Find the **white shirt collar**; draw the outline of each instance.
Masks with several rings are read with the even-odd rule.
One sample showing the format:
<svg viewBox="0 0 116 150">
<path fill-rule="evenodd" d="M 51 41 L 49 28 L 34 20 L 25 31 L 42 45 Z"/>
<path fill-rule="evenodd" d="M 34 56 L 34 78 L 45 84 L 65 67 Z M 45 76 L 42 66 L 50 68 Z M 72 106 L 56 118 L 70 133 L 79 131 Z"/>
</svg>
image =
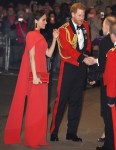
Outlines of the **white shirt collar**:
<svg viewBox="0 0 116 150">
<path fill-rule="evenodd" d="M 78 41 L 79 49 L 82 50 L 84 46 L 84 38 L 83 31 L 82 30 L 77 30 L 77 25 L 73 20 L 72 21 L 72 22 L 76 31 L 78 37 Z M 80 25 L 78 25 L 78 26 L 82 26 Z M 79 33 L 77 32 L 79 31 Z"/>
<path fill-rule="evenodd" d="M 77 25 L 72 19 L 72 22 L 75 28 L 75 30 L 77 30 L 77 26 L 81 26 L 82 25 Z"/>
<path fill-rule="evenodd" d="M 116 42 L 115 41 L 114 46 L 116 46 Z"/>
</svg>

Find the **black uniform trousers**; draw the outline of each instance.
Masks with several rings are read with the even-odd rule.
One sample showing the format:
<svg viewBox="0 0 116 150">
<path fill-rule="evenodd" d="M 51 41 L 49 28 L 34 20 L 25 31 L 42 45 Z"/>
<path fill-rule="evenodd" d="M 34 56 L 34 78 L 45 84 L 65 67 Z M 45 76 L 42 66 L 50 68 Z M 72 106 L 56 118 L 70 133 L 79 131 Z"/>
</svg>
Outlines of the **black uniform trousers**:
<svg viewBox="0 0 116 150">
<path fill-rule="evenodd" d="M 82 97 L 85 84 L 86 74 L 86 66 L 83 62 L 79 67 L 68 63 L 64 63 L 63 71 L 62 76 L 61 78 L 60 76 L 61 83 L 60 89 L 56 89 L 59 90 L 59 94 L 56 96 L 58 96 L 56 99 L 59 97 L 59 101 L 55 118 L 54 129 L 52 133 L 50 134 L 58 134 L 59 127 L 62 120 L 65 108 L 68 103 L 68 126 L 67 133 L 71 133 L 76 134 L 80 118 L 81 111 L 82 105 Z"/>
<path fill-rule="evenodd" d="M 104 147 L 105 147 L 109 150 L 114 150 L 114 139 L 113 128 L 112 117 L 111 108 L 107 105 L 107 101 L 106 88 L 103 83 L 103 78 L 101 81 L 101 114 L 103 118 L 105 126 L 105 140 Z"/>
</svg>

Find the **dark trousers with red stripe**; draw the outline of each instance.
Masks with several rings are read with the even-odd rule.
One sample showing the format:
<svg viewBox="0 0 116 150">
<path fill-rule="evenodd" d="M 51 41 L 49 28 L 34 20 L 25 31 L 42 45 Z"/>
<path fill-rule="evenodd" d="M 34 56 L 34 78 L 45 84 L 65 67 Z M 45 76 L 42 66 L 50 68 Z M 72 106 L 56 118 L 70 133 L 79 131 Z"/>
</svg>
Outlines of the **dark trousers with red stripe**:
<svg viewBox="0 0 116 150">
<path fill-rule="evenodd" d="M 59 78 L 58 82 L 57 93 L 56 101 L 55 102 L 53 114 L 51 127 L 50 132 L 52 134 L 58 134 L 59 127 L 63 117 L 63 115 L 66 105 L 68 105 L 68 126 L 67 133 L 71 133 L 76 134 L 80 118 L 81 111 L 82 105 L 82 97 L 85 84 L 86 74 L 86 67 L 84 63 L 82 64 L 78 67 L 68 63 L 61 62 Z"/>
<path fill-rule="evenodd" d="M 101 115 L 103 116 L 105 127 L 105 138 L 104 147 L 105 147 L 109 150 L 114 150 L 114 137 L 113 130 L 112 115 L 111 109 L 107 104 L 107 99 L 106 88 L 103 83 L 103 78 L 101 81 Z"/>
</svg>

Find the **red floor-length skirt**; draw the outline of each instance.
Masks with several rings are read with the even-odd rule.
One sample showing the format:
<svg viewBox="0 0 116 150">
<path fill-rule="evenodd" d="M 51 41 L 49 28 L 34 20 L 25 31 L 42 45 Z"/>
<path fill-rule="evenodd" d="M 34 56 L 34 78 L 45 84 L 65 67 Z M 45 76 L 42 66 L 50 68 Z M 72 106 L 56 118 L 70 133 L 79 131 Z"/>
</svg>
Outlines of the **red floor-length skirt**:
<svg viewBox="0 0 116 150">
<path fill-rule="evenodd" d="M 25 128 L 24 144 L 28 146 L 35 147 L 37 147 L 41 145 L 48 145 L 46 141 L 46 137 L 47 123 L 47 109 L 48 103 L 47 105 L 48 89 L 48 85 L 46 84 L 42 84 L 36 85 L 32 84 L 32 86 L 29 93 L 30 93 L 28 97 L 28 101 L 26 111 Z"/>
</svg>

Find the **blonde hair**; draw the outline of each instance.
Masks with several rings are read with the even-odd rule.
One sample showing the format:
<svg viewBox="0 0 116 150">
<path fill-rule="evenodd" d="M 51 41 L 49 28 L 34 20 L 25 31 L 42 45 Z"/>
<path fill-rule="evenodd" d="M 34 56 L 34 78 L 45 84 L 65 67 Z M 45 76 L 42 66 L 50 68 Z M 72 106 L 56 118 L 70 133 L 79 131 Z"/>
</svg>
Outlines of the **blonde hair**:
<svg viewBox="0 0 116 150">
<path fill-rule="evenodd" d="M 110 33 L 115 35 L 116 37 L 116 20 L 115 22 L 111 24 L 110 29 Z"/>
<path fill-rule="evenodd" d="M 74 3 L 70 8 L 70 13 L 73 13 L 71 12 L 76 13 L 77 11 L 77 9 L 86 10 L 85 4 L 84 6 L 82 3 Z"/>
<path fill-rule="evenodd" d="M 116 17 L 114 16 L 109 16 L 105 18 L 104 22 L 107 27 L 110 28 L 111 25 L 115 22 L 116 22 Z"/>
</svg>

